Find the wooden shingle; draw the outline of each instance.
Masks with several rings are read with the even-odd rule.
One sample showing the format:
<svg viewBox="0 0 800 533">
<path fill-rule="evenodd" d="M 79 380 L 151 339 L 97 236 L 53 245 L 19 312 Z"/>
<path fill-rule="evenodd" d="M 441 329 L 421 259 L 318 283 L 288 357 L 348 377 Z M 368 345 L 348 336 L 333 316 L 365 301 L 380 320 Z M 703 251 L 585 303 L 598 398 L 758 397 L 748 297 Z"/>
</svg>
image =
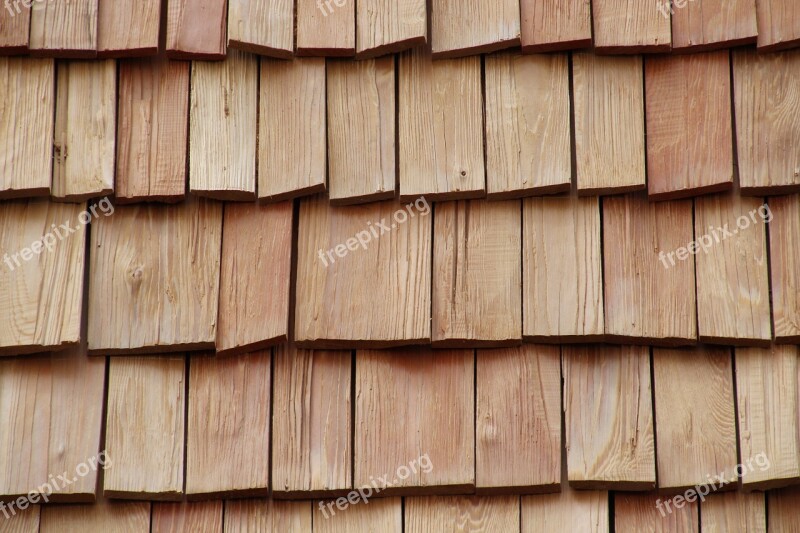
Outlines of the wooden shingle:
<svg viewBox="0 0 800 533">
<path fill-rule="evenodd" d="M 98 0 L 97 43 L 97 52 L 100 57 L 133 57 L 154 55 L 158 52 L 161 9 L 161 2 L 157 0 Z"/>
<path fill-rule="evenodd" d="M 774 488 L 794 484 L 800 481 L 800 443 L 798 439 L 798 358 L 800 354 L 795 346 L 774 346 L 770 348 L 736 348 L 735 353 L 739 438 L 741 463 L 748 467 L 742 472 L 742 485 L 746 490 Z"/>
<path fill-rule="evenodd" d="M 576 175 L 578 192 L 584 194 L 610 194 L 643 189 L 645 185 L 644 92 L 642 80 L 642 57 L 604 57 L 586 53 L 575 53 L 572 60 L 574 108 Z"/>
<path fill-rule="evenodd" d="M 355 55 L 356 39 L 355 0 L 296 0 L 296 52 L 298 56 L 318 56 L 347 57 Z"/>
<path fill-rule="evenodd" d="M 186 180 L 190 66 L 188 62 L 168 61 L 161 58 L 121 61 L 119 67 L 119 88 L 115 194 L 116 200 L 121 203 L 140 201 L 179 201 L 185 197 Z"/>
<path fill-rule="evenodd" d="M 305 498 L 344 493 L 352 487 L 353 432 L 351 387 L 353 358 L 350 351 L 323 351 L 297 350 L 292 347 L 281 347 L 275 350 L 274 373 L 272 463 L 273 495 L 282 498 Z"/>
<path fill-rule="evenodd" d="M 758 32 L 756 26 L 756 0 L 688 0 L 681 5 L 676 2 L 672 9 L 672 45 L 674 50 L 687 51 L 711 50 L 745 44 L 755 43 Z"/>
<path fill-rule="evenodd" d="M 29 46 L 32 54 L 47 56 L 79 58 L 91 58 L 96 56 L 98 40 L 98 0 L 70 0 L 70 2 L 47 1 L 43 3 L 42 7 L 31 9 L 30 16 L 30 41 Z"/>
<path fill-rule="evenodd" d="M 224 59 L 226 54 L 226 30 L 227 0 L 165 0 L 167 16 L 166 25 L 166 54 L 173 59 L 201 59 L 205 60 Z"/>
<path fill-rule="evenodd" d="M 373 203 L 364 206 L 332 207 L 326 199 L 313 198 L 300 203 L 297 251 L 297 278 L 294 340 L 303 348 L 380 348 L 431 342 L 431 303 L 432 207 L 423 200 L 406 205 L 393 201 Z"/>
<path fill-rule="evenodd" d="M 520 0 L 521 32 L 521 44 L 523 53 L 549 52 L 572 49 L 588 48 L 592 45 L 591 13 L 590 3 L 583 0 Z"/>
<path fill-rule="evenodd" d="M 771 198 L 768 205 L 770 209 L 769 239 L 772 306 L 776 342 L 800 343 L 800 195 Z M 759 213 L 766 212 L 763 208 Z"/>
<path fill-rule="evenodd" d="M 294 49 L 294 0 L 270 0 L 266 1 L 248 0 L 228 0 L 227 27 L 228 47 L 258 54 L 286 59 L 292 57 Z"/>
<path fill-rule="evenodd" d="M 98 61 L 81 61 L 59 62 L 57 72 L 57 96 L 53 145 L 54 169 L 52 183 L 52 197 L 68 201 L 80 201 L 113 193 L 114 179 L 116 120 L 116 65 L 114 60 Z"/>
<path fill-rule="evenodd" d="M 53 59 L 0 58 L 0 91 L 4 96 L 3 103 L 0 107 L 0 199 L 42 196 L 49 196 L 52 176 L 52 143 L 54 122 L 53 111 L 55 104 L 55 71 Z"/>
<path fill-rule="evenodd" d="M 463 346 L 506 346 L 521 342 L 522 326 L 521 277 L 521 206 L 518 200 L 491 202 L 479 200 L 435 203 L 434 228 L 432 318 L 432 341 L 434 345 L 454 347 Z"/>
<path fill-rule="evenodd" d="M 653 352 L 653 379 L 657 448 L 658 482 L 660 489 L 682 490 L 708 482 L 707 476 L 712 476 L 718 485 L 736 483 L 737 441 L 732 361 L 730 349 L 671 350 L 655 348 Z"/>
<path fill-rule="evenodd" d="M 742 49 L 733 52 L 733 69 L 737 147 L 740 186 L 743 194 L 776 194 L 800 190 L 800 145 L 797 141 L 800 136 L 800 96 L 796 90 L 800 82 L 800 51 L 787 52 L 779 54 L 760 54 L 750 50 Z"/>
<path fill-rule="evenodd" d="M 341 205 L 359 203 L 394 198 L 396 176 L 395 151 L 395 69 L 393 57 L 357 61 L 330 61 L 327 66 L 327 103 L 329 190 L 330 202 Z"/>
<path fill-rule="evenodd" d="M 231 50 L 224 62 L 192 62 L 189 140 L 189 178 L 190 190 L 196 194 L 223 200 L 254 200 L 256 192 L 256 149 L 258 82 L 258 60 L 251 54 Z"/>
<path fill-rule="evenodd" d="M 609 339 L 663 345 L 693 344 L 697 338 L 695 280 L 695 258 L 684 249 L 694 238 L 692 230 L 692 206 L 689 200 L 654 203 L 649 202 L 642 194 L 604 198 L 603 203 L 603 239 L 605 331 Z"/>
<path fill-rule="evenodd" d="M 469 524 L 469 531 L 477 533 L 489 533 L 495 531 L 511 532 L 520 530 L 520 502 L 518 498 L 512 497 L 449 496 L 449 497 L 434 496 L 409 498 L 405 500 L 405 532 L 410 533 L 443 533 L 454 530 L 454 524 Z"/>
<path fill-rule="evenodd" d="M 79 341 L 83 300 L 83 291 L 86 227 L 79 219 L 86 204 L 58 204 L 43 200 L 5 202 L 0 210 L 0 249 L 3 253 L 0 269 L 0 298 L 4 303 L 0 308 L 0 321 L 4 324 L 0 332 L 0 355 L 16 355 L 62 349 Z"/>
<path fill-rule="evenodd" d="M 561 419 L 561 361 L 559 348 L 554 346 L 526 345 L 519 348 L 495 350 L 478 350 L 476 361 L 476 490 L 483 494 L 543 492 L 558 491 L 561 480 L 562 460 Z"/>
<path fill-rule="evenodd" d="M 655 487 L 656 477 L 649 353 L 646 347 L 591 346 L 587 347 L 563 347 L 562 352 L 562 366 L 568 478 L 571 487 L 587 489 L 644 490 Z"/>
<path fill-rule="evenodd" d="M 409 199 L 424 196 L 430 200 L 450 200 L 482 197 L 485 189 L 481 65 L 479 57 L 433 61 L 428 50 L 419 48 L 399 55 L 398 126 L 400 199 Z"/>
<path fill-rule="evenodd" d="M 593 0 L 591 4 L 595 50 L 600 53 L 618 54 L 622 53 L 669 52 L 671 47 L 671 29 L 669 8 L 670 4 L 668 0 Z"/>
<path fill-rule="evenodd" d="M 756 198 L 740 196 L 736 190 L 731 193 L 695 198 L 695 235 L 698 330 L 700 340 L 709 343 L 736 345 L 767 345 L 772 337 L 769 295 L 766 231 L 766 222 L 771 216 L 768 206 Z"/>
<path fill-rule="evenodd" d="M 216 348 L 218 354 L 234 354 L 250 352 L 280 343 L 288 339 L 292 250 L 293 207 L 290 201 L 260 207 L 256 203 L 228 204 L 224 208 L 220 279 L 219 309 L 217 315 L 217 333 Z"/>
<path fill-rule="evenodd" d="M 437 0 L 431 4 L 431 40 L 433 56 L 438 58 L 457 57 L 493 52 L 498 50 L 520 46 L 520 8 L 518 0 L 479 0 L 467 2 L 460 0 Z"/>
<path fill-rule="evenodd" d="M 572 194 L 568 197 L 526 198 L 523 203 L 523 279 L 522 286 L 523 316 L 523 336 L 525 340 L 540 342 L 588 341 L 604 336 L 603 279 L 603 257 L 601 253 L 601 222 L 599 197 L 579 198 Z"/>
<path fill-rule="evenodd" d="M 455 494 L 473 492 L 475 484 L 475 408 L 474 397 L 475 357 L 473 351 L 437 350 L 396 350 L 391 352 L 361 351 L 356 353 L 354 472 L 354 487 L 362 487 L 374 482 L 381 489 L 381 495 L 400 494 Z M 401 467 L 405 468 L 406 477 L 400 478 Z"/>
<path fill-rule="evenodd" d="M 570 189 L 572 164 L 571 160 L 569 79 L 568 56 L 559 54 L 522 56 L 518 54 L 502 53 L 487 56 L 485 60 L 486 116 L 486 176 L 487 196 L 493 199 L 518 197 L 536 194 L 564 192 Z"/>
<path fill-rule="evenodd" d="M 326 71 L 325 60 L 321 58 L 298 59 L 291 61 L 262 58 L 260 68 L 259 126 L 258 145 L 258 195 L 261 200 L 277 201 L 324 191 L 326 187 L 327 155 L 326 88 Z"/>
<path fill-rule="evenodd" d="M 114 466 L 105 471 L 103 493 L 105 497 L 116 498 L 156 500 L 179 500 L 183 492 L 184 478 L 185 410 L 186 362 L 183 356 L 164 357 L 115 357 L 109 359 L 109 373 L 106 433 L 106 451 L 114 461 Z"/>
<path fill-rule="evenodd" d="M 645 68 L 648 190 L 651 201 L 689 197 L 699 194 L 727 190 L 732 187 L 733 173 L 733 152 L 730 72 L 728 51 L 647 58 Z"/>
<path fill-rule="evenodd" d="M 189 374 L 186 456 L 186 493 L 190 499 L 218 498 L 224 495 L 251 496 L 267 494 L 269 479 L 271 364 L 270 351 L 234 356 L 211 356 L 204 354 L 190 357 Z"/>
<path fill-rule="evenodd" d="M 417 46 L 426 44 L 427 38 L 427 4 L 425 0 L 360 0 L 356 5 L 356 27 L 357 55 L 363 58 L 372 57 L 405 50 Z"/>
<path fill-rule="evenodd" d="M 117 207 L 114 216 L 96 219 L 91 232 L 90 280 L 88 310 L 88 339 L 90 352 L 103 354 L 146 354 L 192 350 L 213 349 L 216 337 L 222 224 L 222 205 L 210 201 L 192 200 L 176 206 L 151 205 Z"/>
</svg>

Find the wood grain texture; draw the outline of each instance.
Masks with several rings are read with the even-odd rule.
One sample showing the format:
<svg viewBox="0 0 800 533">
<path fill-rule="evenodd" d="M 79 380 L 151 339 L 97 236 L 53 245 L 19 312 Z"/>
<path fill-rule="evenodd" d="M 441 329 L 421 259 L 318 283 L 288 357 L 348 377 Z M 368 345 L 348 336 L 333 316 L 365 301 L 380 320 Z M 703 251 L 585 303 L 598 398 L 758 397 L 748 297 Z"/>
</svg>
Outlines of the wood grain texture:
<svg viewBox="0 0 800 533">
<path fill-rule="evenodd" d="M 55 104 L 55 72 L 53 60 L 24 58 L 0 58 L 0 90 L 4 96 L 0 103 L 0 199 L 45 196 L 49 195 L 52 175 L 52 139 L 54 123 L 53 112 Z M 3 16 L 1 21 L 6 23 L 7 17 Z"/>
<path fill-rule="evenodd" d="M 52 372 L 48 359 L 44 356 L 29 358 L 0 360 L 0 407 L 4 414 L 0 424 L 0 495 L 5 496 L 13 497 L 25 495 L 30 491 L 46 492 L 38 489 L 48 478 L 46 450 L 49 443 L 49 427 L 51 408 Z M 24 503 L 15 507 L 17 512 L 24 512 Z"/>
<path fill-rule="evenodd" d="M 617 193 L 642 189 L 645 185 L 644 92 L 642 84 L 642 57 L 605 57 L 587 53 L 575 53 L 572 61 L 574 109 L 576 174 L 578 192 L 584 194 L 596 194 Z"/>
<path fill-rule="evenodd" d="M 293 227 L 293 207 L 291 202 L 283 202 L 262 207 L 254 203 L 237 204 L 227 203 L 224 208 L 220 280 L 219 310 L 217 316 L 217 353 L 230 355 L 255 351 L 288 340 Z"/>
<path fill-rule="evenodd" d="M 521 29 L 521 44 L 523 53 L 549 52 L 590 47 L 592 43 L 591 10 L 590 3 L 583 0 L 520 0 Z"/>
<path fill-rule="evenodd" d="M 293 502 L 284 502 L 271 499 L 267 500 L 234 500 L 225 502 L 224 521 L 224 533 L 282 533 L 286 532 L 299 533 L 312 533 L 312 503 L 307 501 Z"/>
<path fill-rule="evenodd" d="M 3 8 L 9 11 L 7 15 L 4 11 L 2 18 L 0 16 L 0 50 L 4 55 L 21 54 L 27 53 L 29 43 L 31 12 L 34 10 L 25 8 L 24 5 L 11 3 Z M 22 529 L 28 526 L 26 524 L 18 526 Z"/>
<path fill-rule="evenodd" d="M 179 201 L 184 198 L 186 186 L 189 86 L 189 63 L 158 59 L 150 59 L 121 61 L 119 67 L 119 93 L 115 198 L 120 203 L 140 201 Z"/>
<path fill-rule="evenodd" d="M 109 358 L 109 373 L 106 436 L 105 442 L 108 455 L 114 459 L 114 466 L 105 471 L 103 493 L 108 498 L 159 500 L 179 500 L 183 492 L 184 477 L 185 411 L 185 357 L 180 356 L 115 358 Z"/>
<path fill-rule="evenodd" d="M 35 9 L 31 9 L 30 20 L 30 40 L 29 45 L 31 53 L 37 55 L 62 57 L 89 58 L 95 57 L 97 53 L 98 37 L 98 0 L 70 0 L 70 2 L 45 2 Z M 96 98 L 88 102 L 97 102 Z"/>
<path fill-rule="evenodd" d="M 285 61 L 262 58 L 260 72 L 258 165 L 258 198 L 274 201 L 297 197 L 324 191 L 326 187 L 327 155 L 326 88 L 326 73 L 325 60 L 321 58 L 298 59 L 291 61 Z"/>
<path fill-rule="evenodd" d="M 478 56 L 454 60 L 433 61 L 427 49 L 418 48 L 399 56 L 399 90 L 398 119 L 400 199 L 409 199 L 424 196 L 431 200 L 450 200 L 480 197 L 484 195 L 485 187 L 481 63 Z"/>
<path fill-rule="evenodd" d="M 708 53 L 647 58 L 645 66 L 648 188 L 650 200 L 683 198 L 705 193 L 727 190 L 732 187 L 733 169 L 730 69 L 728 50 Z"/>
<path fill-rule="evenodd" d="M 561 479 L 561 375 L 560 348 L 537 345 L 525 345 L 519 348 L 496 350 L 481 350 L 477 352 L 476 393 L 476 487 L 480 493 L 521 493 L 558 491 Z"/>
<path fill-rule="evenodd" d="M 748 490 L 757 489 L 761 490 L 795 484 L 800 480 L 800 443 L 798 439 L 798 358 L 800 354 L 795 346 L 774 346 L 770 349 L 760 348 L 736 348 L 735 354 L 739 433 L 740 463 L 753 466 L 743 471 L 742 486 Z"/>
<path fill-rule="evenodd" d="M 666 498 L 662 499 L 653 494 L 618 493 L 614 494 L 614 532 L 619 533 L 639 533 L 643 532 L 660 533 L 699 533 L 699 505 L 696 501 L 691 503 L 681 502 L 679 508 Z M 662 505 L 662 510 L 657 506 L 660 501 Z M 663 511 L 670 508 L 671 512 Z M 665 507 L 669 503 L 670 507 Z"/>
<path fill-rule="evenodd" d="M 562 352 L 562 366 L 568 477 L 570 485 L 575 488 L 634 490 L 645 490 L 655 487 L 655 457 L 650 375 L 650 360 L 647 347 L 619 347 L 594 345 L 586 347 L 563 347 Z"/>
<path fill-rule="evenodd" d="M 527 196 L 534 194 L 564 192 L 570 189 L 572 166 L 571 161 L 569 76 L 568 57 L 562 54 L 522 56 L 517 54 L 503 53 L 485 56 L 486 167 L 487 196 L 492 199 Z"/>
<path fill-rule="evenodd" d="M 267 494 L 269 476 L 270 408 L 271 359 L 270 351 L 226 357 L 192 356 L 190 360 L 187 445 L 186 492 L 190 498 L 206 498 L 224 495 L 249 496 Z"/>
<path fill-rule="evenodd" d="M 256 175 L 256 145 L 258 97 L 258 61 L 254 55 L 232 50 L 223 62 L 192 62 L 189 134 L 189 180 L 191 193 L 222 200 L 251 200 L 255 198 Z"/>
<path fill-rule="evenodd" d="M 756 0 L 757 22 L 758 37 L 757 42 L 758 49 L 763 52 L 779 50 L 795 47 L 800 41 L 800 17 L 798 17 L 798 5 L 790 0 Z"/>
<path fill-rule="evenodd" d="M 105 396 L 105 358 L 87 358 L 85 344 L 47 356 L 8 359 L 0 360 L 0 406 L 4 415 L 0 421 L 0 495 L 15 496 L 30 494 L 44 494 L 47 502 L 94 502 L 98 471 L 113 465 L 112 458 L 98 452 L 101 442 L 101 429 Z M 31 499 L 34 504 L 38 501 L 38 496 Z M 66 483 L 58 474 L 70 482 Z M 17 506 L 16 511 L 25 510 Z"/>
<path fill-rule="evenodd" d="M 298 56 L 319 56 L 348 57 L 355 55 L 356 41 L 356 29 L 355 0 L 324 0 L 320 3 L 316 0 L 296 0 L 296 52 Z"/>
<path fill-rule="evenodd" d="M 78 201 L 110 194 L 114 187 L 114 168 L 116 121 L 116 65 L 114 60 L 59 62 L 57 72 L 57 94 L 53 146 L 54 168 L 52 183 L 52 196 L 59 200 Z"/>
<path fill-rule="evenodd" d="M 797 528 L 797 509 L 800 504 L 800 488 L 793 487 L 768 493 L 768 503 L 767 501 L 769 531 L 784 532 L 794 532 Z"/>
<path fill-rule="evenodd" d="M 40 529 L 40 521 L 41 505 L 32 505 L 23 512 L 16 512 L 12 515 L 7 509 L 8 516 L 5 517 L 4 529 L 4 533 L 39 533 Z"/>
<path fill-rule="evenodd" d="M 98 0 L 98 12 L 97 47 L 98 55 L 102 57 L 134 57 L 150 55 L 155 55 L 158 51 L 161 8 L 160 0 Z"/>
<path fill-rule="evenodd" d="M 771 198 L 768 205 L 773 216 L 769 226 L 772 307 L 776 342 L 800 343 L 800 195 Z"/>
<path fill-rule="evenodd" d="M 521 203 L 517 200 L 494 202 L 468 201 L 436 203 L 434 224 L 433 276 L 432 341 L 434 345 L 447 347 L 508 346 L 521 342 L 522 319 L 521 284 Z"/>
<path fill-rule="evenodd" d="M 432 235 L 431 206 L 423 200 L 405 206 L 397 202 L 384 202 L 345 208 L 331 207 L 325 198 L 301 201 L 299 215 L 295 327 L 295 340 L 301 348 L 350 348 L 371 347 L 380 348 L 430 342 L 431 334 L 430 318 Z"/>
<path fill-rule="evenodd" d="M 708 50 L 755 43 L 758 34 L 756 20 L 756 0 L 705 0 L 701 2 L 692 0 L 685 3 L 682 7 L 676 3 L 672 10 L 672 45 L 674 50 L 691 51 Z"/>
<path fill-rule="evenodd" d="M 706 254 L 697 250 L 696 265 L 699 340 L 710 343 L 740 345 L 740 344 L 767 345 L 772 337 L 770 315 L 767 252 L 765 221 L 769 218 L 769 212 L 758 198 L 742 197 L 735 192 L 695 199 L 695 241 L 712 242 Z"/>
<path fill-rule="evenodd" d="M 220 248 L 222 228 L 222 205 L 202 200 L 191 200 L 176 206 L 152 205 L 117 207 L 114 216 L 97 219 L 93 225 L 91 237 L 92 254 L 89 263 L 91 284 L 89 289 L 88 322 L 89 351 L 103 354 L 136 353 L 144 354 L 174 351 L 213 349 L 216 336 L 220 265 Z"/>
<path fill-rule="evenodd" d="M 733 53 L 733 68 L 737 148 L 740 187 L 744 194 L 774 194 L 800 190 L 800 147 L 796 141 L 800 135 L 800 94 L 797 90 L 800 80 L 800 52 L 787 52 L 779 54 L 758 54 L 750 50 L 738 50 Z"/>
<path fill-rule="evenodd" d="M 685 489 L 708 482 L 708 476 L 712 476 L 717 485 L 737 483 L 737 439 L 732 362 L 730 349 L 705 348 L 696 350 L 653 349 L 653 377 L 658 477 L 659 489 Z"/>
<path fill-rule="evenodd" d="M 668 2 L 661 4 L 653 0 L 592 0 L 592 7 L 593 30 L 595 50 L 600 53 L 619 54 L 627 54 L 647 52 L 669 52 L 671 47 L 671 28 Z M 662 5 L 666 10 L 660 9 Z"/>
<path fill-rule="evenodd" d="M 379 59 L 360 61 L 332 61 L 327 64 L 327 100 L 329 195 L 331 203 L 342 205 L 393 198 L 395 189 L 395 70 L 393 56 Z"/>
<path fill-rule="evenodd" d="M 400 498 L 381 498 L 371 500 L 368 505 L 360 503 L 345 507 L 345 511 L 340 511 L 330 502 L 314 502 L 319 504 L 320 508 L 313 511 L 314 533 L 370 533 L 374 532 L 389 533 L 401 533 L 403 529 L 403 506 Z M 326 509 L 325 514 L 321 511 L 323 505 L 330 505 Z"/>
<path fill-rule="evenodd" d="M 270 0 L 266 1 L 250 0 L 229 0 L 227 18 L 227 38 L 229 47 L 263 55 L 287 59 L 292 57 L 294 50 L 294 0 Z"/>
<path fill-rule="evenodd" d="M 209 501 L 192 503 L 154 503 L 152 508 L 151 533 L 181 533 L 185 532 L 202 533 L 223 533 L 223 501 Z"/>
<path fill-rule="evenodd" d="M 360 351 L 356 353 L 354 472 L 354 487 L 362 487 L 372 484 L 382 489 L 380 495 L 401 494 L 439 494 L 472 492 L 475 484 L 474 352 L 470 351 L 427 350 L 399 351 L 392 352 Z"/>
<path fill-rule="evenodd" d="M 563 484 L 560 493 L 534 496 L 522 496 L 521 501 L 521 533 L 538 533 L 544 531 L 555 531 L 593 533 L 609 533 L 609 497 L 607 492 L 593 491 L 577 491 L 570 488 L 567 484 Z"/>
<path fill-rule="evenodd" d="M 522 299 L 523 303 L 523 339 L 539 342 L 562 342 L 600 338 L 604 333 L 603 282 L 601 244 L 601 223 L 598 197 L 579 198 L 572 194 L 570 197 L 534 198 L 523 200 L 522 258 L 523 266 Z"/>
<path fill-rule="evenodd" d="M 438 0 L 431 5 L 431 38 L 433 55 L 438 58 L 457 57 L 493 52 L 498 50 L 520 46 L 520 8 L 518 0 L 482 0 L 467 2 L 456 0 Z"/>
<path fill-rule="evenodd" d="M 0 301 L 5 302 L 0 308 L 0 323 L 5 324 L 0 331 L 0 355 L 15 355 L 61 349 L 77 343 L 80 337 L 85 251 L 86 226 L 78 222 L 78 217 L 85 206 L 80 204 L 57 204 L 44 200 L 5 202 L 0 210 L 0 248 L 3 252 L 3 262 L 0 266 Z M 45 239 L 52 251 L 43 247 Z M 69 227 L 70 234 L 61 227 Z"/>
<path fill-rule="evenodd" d="M 166 40 L 166 53 L 168 57 L 175 59 L 224 59 L 226 55 L 226 17 L 228 8 L 226 0 L 165 0 L 167 5 Z"/>
<path fill-rule="evenodd" d="M 401 51 L 425 44 L 427 40 L 427 4 L 425 0 L 360 0 L 356 6 L 356 31 L 357 53 L 359 57 L 375 57 L 386 54 Z"/>
<path fill-rule="evenodd" d="M 84 341 L 79 346 L 50 355 L 50 361 L 52 390 L 51 397 L 49 432 L 49 444 L 47 448 L 47 474 L 52 474 L 83 471 L 82 463 L 91 467 L 85 476 L 72 476 L 78 478 L 71 484 L 54 487 L 49 501 L 58 502 L 94 502 L 96 489 L 98 485 L 99 471 L 113 467 L 113 456 L 103 453 L 101 440 L 105 399 L 106 371 L 106 358 L 88 357 Z M 42 478 L 35 483 L 39 487 L 46 479 Z M 95 467 L 90 463 L 95 459 Z"/>
<path fill-rule="evenodd" d="M 298 350 L 287 346 L 275 350 L 275 376 L 273 416 L 272 469 L 273 493 L 275 497 L 300 497 L 304 498 L 343 493 L 352 486 L 352 439 L 351 392 L 352 356 L 350 351 L 335 352 Z"/>
<path fill-rule="evenodd" d="M 428 497 L 406 498 L 405 503 L 405 532 L 410 533 L 449 533 L 463 528 L 475 533 L 508 532 L 520 530 L 520 498 L 509 496 L 505 497 L 455 496 L 446 497 L 434 496 Z"/>
<path fill-rule="evenodd" d="M 748 533 L 767 533 L 765 498 L 763 493 L 730 492 L 709 496 L 705 502 L 701 503 L 700 510 L 702 516 L 701 527 L 701 533 L 722 533 L 732 531 L 738 531 Z"/>
<path fill-rule="evenodd" d="M 40 533 L 85 533 L 89 531 L 94 531 L 108 533 L 150 533 L 150 526 L 151 504 L 147 502 L 123 503 L 113 503 L 105 501 L 94 505 L 60 506 L 42 506 Z"/>
<path fill-rule="evenodd" d="M 693 241 L 692 224 L 692 204 L 689 200 L 655 203 L 649 203 L 643 194 L 607 198 L 603 199 L 603 239 L 605 323 L 606 334 L 613 339 L 658 344 L 693 344 L 697 337 L 694 256 L 689 254 L 677 255 L 675 251 Z"/>
</svg>

